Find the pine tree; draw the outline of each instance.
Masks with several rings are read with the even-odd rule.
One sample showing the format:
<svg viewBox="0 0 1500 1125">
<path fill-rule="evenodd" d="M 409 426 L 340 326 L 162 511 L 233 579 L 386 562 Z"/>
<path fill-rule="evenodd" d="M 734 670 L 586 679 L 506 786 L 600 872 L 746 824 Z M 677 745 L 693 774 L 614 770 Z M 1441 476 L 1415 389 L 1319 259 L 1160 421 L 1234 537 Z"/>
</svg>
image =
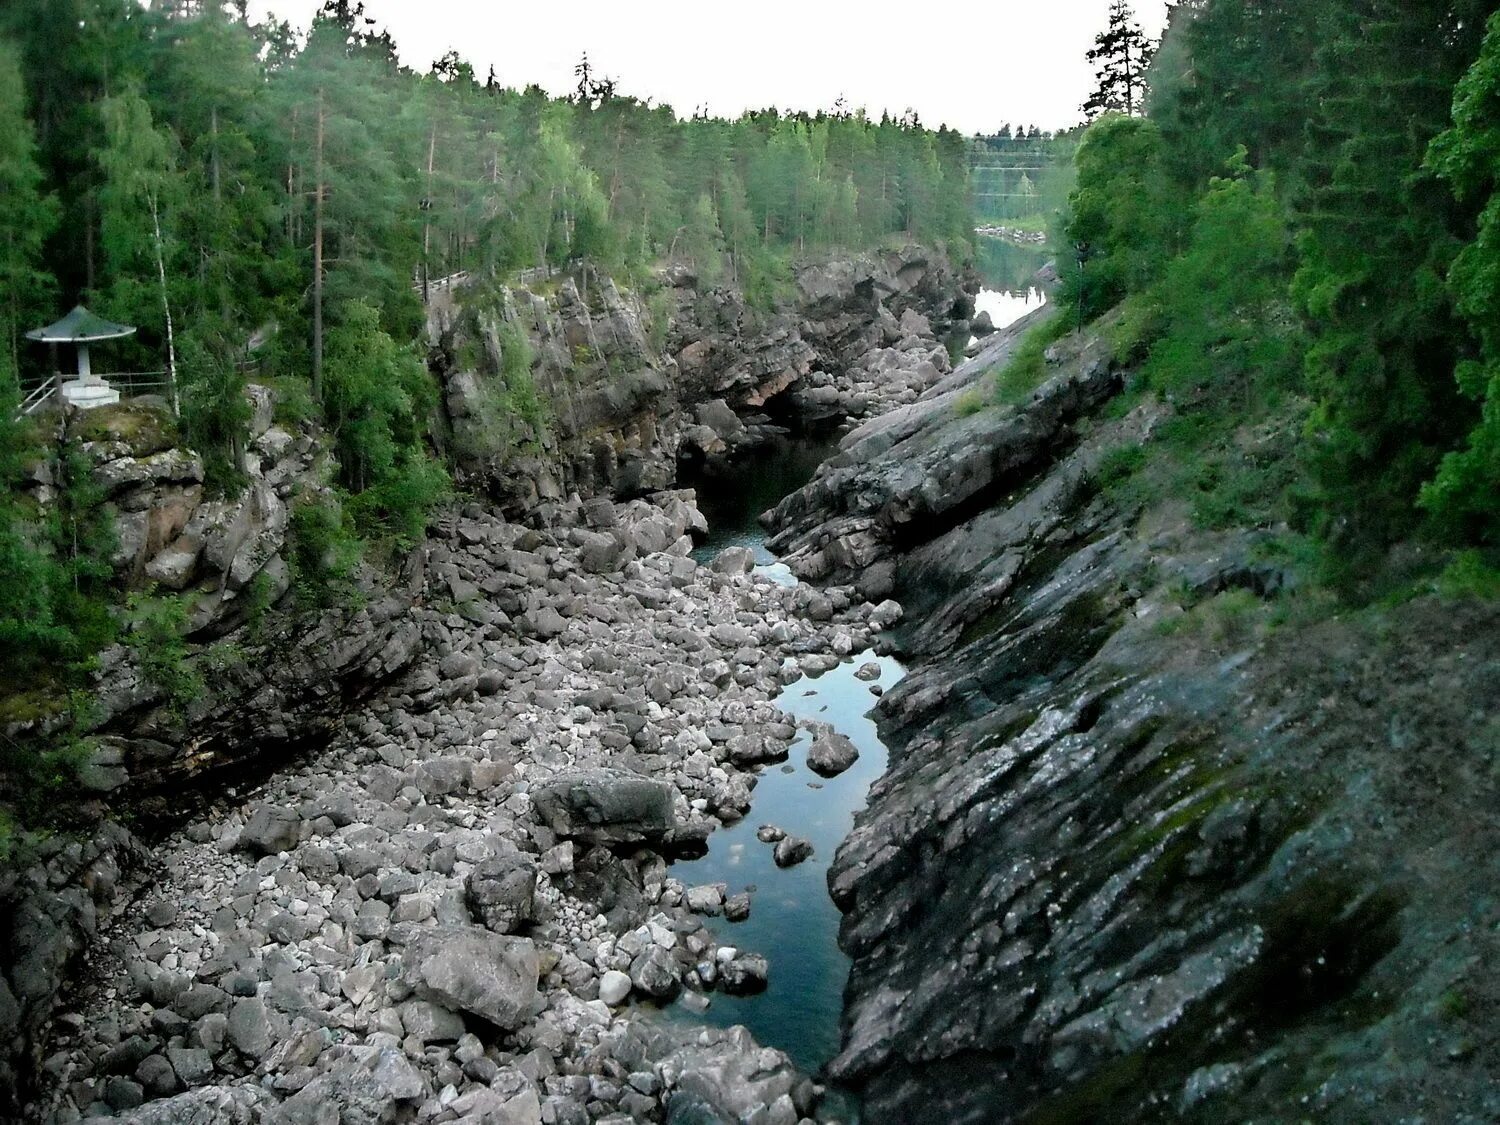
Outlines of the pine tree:
<svg viewBox="0 0 1500 1125">
<path fill-rule="evenodd" d="M 1088 54 L 1088 61 L 1097 67 L 1098 86 L 1083 108 L 1087 120 L 1093 120 L 1106 113 L 1136 115 L 1144 110 L 1145 74 L 1150 61 L 1151 47 L 1127 0 L 1112 0 L 1107 28 L 1096 37 L 1095 46 Z"/>
<path fill-rule="evenodd" d="M 1428 146 L 1450 119 L 1454 85 L 1477 53 L 1483 30 L 1483 0 L 1345 0 L 1339 29 L 1326 40 L 1315 97 L 1322 110 L 1315 120 L 1307 177 L 1314 186 L 1302 207 L 1302 264 L 1295 287 L 1313 337 L 1306 373 L 1318 406 L 1311 423 L 1310 459 L 1319 488 L 1319 524 L 1350 560 L 1366 553 L 1372 562 L 1381 546 L 1410 530 L 1418 489 L 1473 416 L 1454 388 L 1451 374 L 1467 344 L 1444 282 L 1457 251 L 1451 201 L 1424 164 Z"/>
<path fill-rule="evenodd" d="M 41 267 L 41 249 L 56 223 L 57 204 L 42 191 L 42 173 L 37 163 L 32 126 L 23 113 L 25 99 L 19 64 L 14 51 L 0 41 L 0 344 L 3 348 L 0 367 L 20 371 L 20 339 L 29 319 L 41 315 L 54 283 Z"/>
<path fill-rule="evenodd" d="M 174 259 L 178 246 L 172 223 L 175 210 L 182 202 L 186 189 L 175 162 L 175 138 L 153 122 L 150 107 L 137 89 L 104 100 L 100 108 L 106 129 L 106 145 L 97 155 L 105 180 L 100 192 L 101 239 L 113 279 L 111 290 L 116 305 L 134 319 L 148 319 L 160 328 L 166 352 L 168 393 L 173 412 L 178 413 L 173 288 L 178 276 Z"/>
</svg>

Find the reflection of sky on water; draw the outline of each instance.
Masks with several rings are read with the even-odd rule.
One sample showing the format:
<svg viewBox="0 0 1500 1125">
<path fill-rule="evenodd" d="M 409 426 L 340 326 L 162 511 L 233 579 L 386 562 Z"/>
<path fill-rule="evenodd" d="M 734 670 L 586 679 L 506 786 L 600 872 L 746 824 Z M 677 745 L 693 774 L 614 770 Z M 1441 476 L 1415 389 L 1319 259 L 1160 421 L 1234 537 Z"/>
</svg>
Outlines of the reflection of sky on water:
<svg viewBox="0 0 1500 1125">
<path fill-rule="evenodd" d="M 988 311 L 996 329 L 1006 328 L 1024 316 L 1046 304 L 1046 296 L 1040 288 L 1032 287 L 1026 290 L 1008 291 L 984 289 L 975 297 L 976 313 Z"/>
<path fill-rule="evenodd" d="M 827 870 L 839 844 L 852 828 L 855 813 L 864 807 L 869 786 L 885 771 L 886 752 L 867 713 L 877 701 L 866 682 L 854 678 L 858 666 L 872 661 L 881 665 L 880 686 L 890 688 L 904 673 L 894 659 L 865 654 L 818 677 L 799 680 L 786 688 L 777 702 L 788 715 L 828 722 L 853 740 L 861 756 L 846 773 L 823 780 L 806 768 L 810 732 L 800 731 L 787 764 L 764 766 L 749 817 L 710 836 L 708 855 L 696 861 L 675 863 L 671 873 L 688 885 L 727 881 L 731 894 L 755 886 L 750 917 L 742 923 L 710 920 L 723 942 L 768 956 L 771 982 L 766 993 L 753 997 L 732 997 L 716 992 L 703 1020 L 722 1026 L 745 1024 L 761 1043 L 782 1048 L 802 1067 L 814 1072 L 837 1052 L 843 993 L 850 962 L 836 946 L 840 915 L 827 892 Z M 785 870 L 775 867 L 772 847 L 756 839 L 757 827 L 770 822 L 813 843 L 815 854 L 803 864 Z"/>
</svg>

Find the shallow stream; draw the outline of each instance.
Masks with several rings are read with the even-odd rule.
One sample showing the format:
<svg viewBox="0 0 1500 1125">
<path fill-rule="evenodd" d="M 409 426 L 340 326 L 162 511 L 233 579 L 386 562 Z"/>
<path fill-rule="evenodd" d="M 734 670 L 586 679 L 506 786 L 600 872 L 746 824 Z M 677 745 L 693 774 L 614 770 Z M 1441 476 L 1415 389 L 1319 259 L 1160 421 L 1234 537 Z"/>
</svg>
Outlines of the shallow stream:
<svg viewBox="0 0 1500 1125">
<path fill-rule="evenodd" d="M 741 923 L 714 922 L 722 940 L 767 957 L 770 963 L 769 988 L 760 996 L 736 997 L 716 992 L 701 1019 L 722 1026 L 744 1024 L 761 1043 L 785 1050 L 800 1067 L 815 1074 L 838 1050 L 843 991 L 850 965 L 836 943 L 841 915 L 827 893 L 827 869 L 839 844 L 850 831 L 871 785 L 886 769 L 887 752 L 867 714 L 877 701 L 871 683 L 888 690 L 905 672 L 895 659 L 866 653 L 819 676 L 802 678 L 786 688 L 777 703 L 790 717 L 826 722 L 851 739 L 861 754 L 850 770 L 824 780 L 807 768 L 806 757 L 812 734 L 801 730 L 786 763 L 766 767 L 754 792 L 752 812 L 742 821 L 713 833 L 705 857 L 673 865 L 673 875 L 688 885 L 725 882 L 731 894 L 753 887 L 751 916 Z M 790 439 L 736 462 L 731 473 L 699 481 L 700 505 L 710 523 L 710 537 L 695 554 L 705 562 L 728 546 L 746 546 L 754 550 L 758 571 L 781 584 L 794 585 L 798 580 L 765 547 L 766 536 L 756 517 L 810 479 L 819 464 L 837 448 L 830 440 Z M 772 846 L 758 841 L 756 831 L 767 823 L 813 842 L 813 857 L 787 870 L 775 867 Z M 857 679 L 856 670 L 873 662 L 881 673 L 874 682 Z"/>
<path fill-rule="evenodd" d="M 742 821 L 712 833 L 705 857 L 673 864 L 672 874 L 688 886 L 724 882 L 730 894 L 753 888 L 751 916 L 741 923 L 713 920 L 722 941 L 769 958 L 769 988 L 761 995 L 738 998 L 714 991 L 708 1010 L 694 1017 L 721 1026 L 744 1024 L 760 1043 L 781 1049 L 808 1073 L 817 1073 L 840 1049 L 839 1022 L 850 963 L 836 943 L 841 915 L 827 892 L 828 867 L 887 763 L 887 750 L 868 714 L 879 699 L 872 686 L 887 692 L 906 672 L 897 659 L 868 652 L 821 674 L 789 684 L 776 702 L 790 717 L 828 723 L 855 743 L 860 757 L 848 771 L 827 780 L 810 771 L 805 760 L 813 735 L 802 729 L 785 764 L 766 767 L 754 792 L 752 810 Z M 694 554 L 705 564 L 726 547 L 743 546 L 753 550 L 758 572 L 785 586 L 798 581 L 769 549 L 757 517 L 811 479 L 819 465 L 837 450 L 837 438 L 789 438 L 736 461 L 731 467 L 693 481 L 710 533 Z M 1046 300 L 1039 290 L 1006 288 L 1008 278 L 983 270 L 987 287 L 979 296 L 979 308 L 988 309 L 997 328 L 1007 327 Z M 815 852 L 809 860 L 785 870 L 775 867 L 772 846 L 757 840 L 757 828 L 768 823 L 813 842 Z M 868 663 L 878 666 L 878 678 L 863 681 L 855 674 Z"/>
</svg>

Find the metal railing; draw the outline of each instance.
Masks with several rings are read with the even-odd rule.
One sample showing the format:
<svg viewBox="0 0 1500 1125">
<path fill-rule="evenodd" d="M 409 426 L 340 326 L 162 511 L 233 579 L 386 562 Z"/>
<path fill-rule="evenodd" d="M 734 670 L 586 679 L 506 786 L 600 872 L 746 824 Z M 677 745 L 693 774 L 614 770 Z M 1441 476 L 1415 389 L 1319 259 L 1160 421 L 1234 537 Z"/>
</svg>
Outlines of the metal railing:
<svg viewBox="0 0 1500 1125">
<path fill-rule="evenodd" d="M 119 392 L 122 400 L 143 398 L 152 395 L 169 396 L 172 384 L 166 369 L 141 372 L 96 372 L 111 388 Z M 63 383 L 76 378 L 76 375 L 54 373 L 35 381 L 22 380 L 23 398 L 16 412 L 16 419 L 34 414 L 57 395 Z M 241 373 L 249 373 L 260 369 L 259 360 L 241 360 L 236 366 Z M 179 380 L 184 373 L 184 367 L 177 368 Z"/>
<path fill-rule="evenodd" d="M 450 290 L 458 287 L 468 282 L 470 275 L 470 271 L 461 271 L 438 278 L 428 279 L 425 285 L 419 276 L 412 285 L 412 291 L 430 297 L 430 293 Z"/>
</svg>

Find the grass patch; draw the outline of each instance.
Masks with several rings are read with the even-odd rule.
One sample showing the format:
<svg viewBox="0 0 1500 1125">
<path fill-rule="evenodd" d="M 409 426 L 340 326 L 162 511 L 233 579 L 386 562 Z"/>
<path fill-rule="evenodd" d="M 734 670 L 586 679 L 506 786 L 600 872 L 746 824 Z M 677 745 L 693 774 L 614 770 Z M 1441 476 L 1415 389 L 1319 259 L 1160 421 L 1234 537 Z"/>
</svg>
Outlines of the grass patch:
<svg viewBox="0 0 1500 1125">
<path fill-rule="evenodd" d="M 965 392 L 955 401 L 954 408 L 955 414 L 960 417 L 969 417 L 982 412 L 993 403 L 980 388 L 972 388 Z"/>
<path fill-rule="evenodd" d="M 1446 599 L 1455 600 L 1475 599 L 1484 600 L 1500 599 L 1500 567 L 1478 550 L 1469 550 L 1457 554 L 1438 577 L 1436 583 L 1437 592 Z"/>
<path fill-rule="evenodd" d="M 995 398 L 1001 405 L 1019 406 L 1045 382 L 1048 371 L 1046 354 L 1051 345 L 1068 333 L 1068 327 L 1065 318 L 1055 318 L 1033 330 L 1022 340 L 1008 362 L 994 373 Z"/>
</svg>

